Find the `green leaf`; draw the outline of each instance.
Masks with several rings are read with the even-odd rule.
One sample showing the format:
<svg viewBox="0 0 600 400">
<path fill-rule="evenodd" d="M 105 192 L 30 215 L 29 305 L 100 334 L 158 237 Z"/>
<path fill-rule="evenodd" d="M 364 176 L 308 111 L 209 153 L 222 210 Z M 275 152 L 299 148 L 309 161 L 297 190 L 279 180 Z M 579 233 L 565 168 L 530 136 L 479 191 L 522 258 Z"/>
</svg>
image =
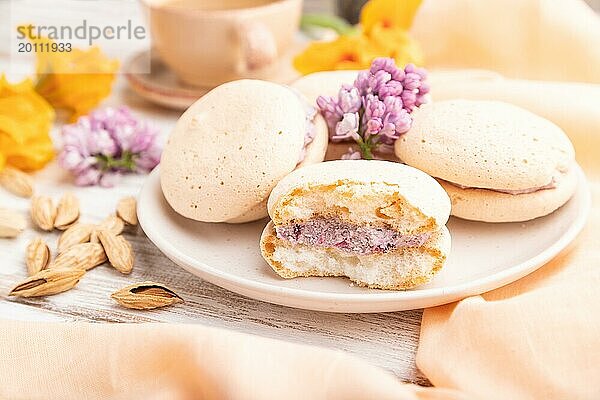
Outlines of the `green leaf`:
<svg viewBox="0 0 600 400">
<path fill-rule="evenodd" d="M 305 14 L 302 16 L 300 28 L 305 31 L 315 27 L 326 28 L 333 30 L 340 35 L 352 35 L 358 32 L 358 28 L 350 24 L 342 18 L 337 16 L 326 14 Z"/>
</svg>

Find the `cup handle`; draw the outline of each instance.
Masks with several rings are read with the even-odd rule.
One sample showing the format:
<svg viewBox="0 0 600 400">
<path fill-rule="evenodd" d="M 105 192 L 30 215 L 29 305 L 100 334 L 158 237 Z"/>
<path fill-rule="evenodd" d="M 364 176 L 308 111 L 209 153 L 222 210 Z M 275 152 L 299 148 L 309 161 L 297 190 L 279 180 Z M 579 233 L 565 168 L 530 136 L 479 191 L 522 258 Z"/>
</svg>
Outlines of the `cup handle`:
<svg viewBox="0 0 600 400">
<path fill-rule="evenodd" d="M 263 24 L 259 22 L 244 22 L 239 27 L 238 32 L 241 45 L 242 60 L 241 67 L 242 72 L 251 71 L 265 67 L 274 63 L 277 58 L 277 47 L 275 39 L 270 30 Z"/>
</svg>

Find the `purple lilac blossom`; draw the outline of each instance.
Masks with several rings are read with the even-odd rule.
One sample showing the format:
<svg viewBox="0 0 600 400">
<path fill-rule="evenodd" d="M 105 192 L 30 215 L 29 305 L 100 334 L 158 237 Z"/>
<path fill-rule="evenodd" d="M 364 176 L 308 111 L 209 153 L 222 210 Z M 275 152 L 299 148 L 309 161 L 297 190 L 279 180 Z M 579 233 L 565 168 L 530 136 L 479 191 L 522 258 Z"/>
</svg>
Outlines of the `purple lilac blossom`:
<svg viewBox="0 0 600 400">
<path fill-rule="evenodd" d="M 338 141 L 354 139 L 358 143 L 363 156 L 372 157 L 372 150 L 391 146 L 401 135 L 409 130 L 412 124 L 411 113 L 418 107 L 427 102 L 430 88 L 426 82 L 427 72 L 422 68 L 418 68 L 411 64 L 406 65 L 404 69 L 397 67 L 392 58 L 377 58 L 372 63 L 370 69 L 359 73 L 353 85 L 343 85 L 336 98 L 321 96 L 317 99 L 317 104 L 327 122 L 331 140 Z M 349 152 L 344 157 L 356 157 L 355 153 Z"/>
<path fill-rule="evenodd" d="M 356 140 L 359 136 L 358 131 L 360 123 L 359 122 L 359 116 L 357 112 L 353 113 L 345 113 L 341 121 L 336 125 L 336 129 L 335 134 L 331 138 L 332 141 L 340 141 L 350 139 Z"/>
<path fill-rule="evenodd" d="M 388 72 L 391 76 L 391 78 L 397 81 L 402 81 L 404 78 L 405 71 L 397 67 L 394 60 L 391 58 L 376 58 L 372 63 L 369 71 L 371 74 L 375 74 L 380 70 Z"/>
<path fill-rule="evenodd" d="M 351 147 L 349 147 L 346 153 L 341 156 L 341 159 L 344 160 L 356 160 L 361 159 L 361 152 L 354 149 Z"/>
<path fill-rule="evenodd" d="M 115 186 L 123 173 L 133 172 L 142 173 L 150 172 L 160 161 L 161 149 L 157 142 L 158 131 L 142 121 L 133 116 L 127 107 L 96 109 L 87 116 L 80 117 L 76 123 L 64 126 L 62 130 L 63 146 L 59 156 L 60 165 L 75 175 L 75 184 L 80 185 L 99 185 L 105 187 Z"/>
<path fill-rule="evenodd" d="M 319 108 L 328 126 L 329 131 L 331 136 L 335 131 L 336 125 L 342 118 L 343 114 L 336 100 L 329 96 L 319 96 L 316 101 Z"/>
<path fill-rule="evenodd" d="M 344 113 L 355 113 L 359 111 L 362 104 L 362 100 L 359 91 L 356 87 L 349 85 L 343 85 L 338 94 L 339 104 L 340 109 Z"/>
<path fill-rule="evenodd" d="M 378 94 L 381 98 L 394 97 L 400 96 L 404 88 L 402 83 L 398 81 L 392 80 L 381 86 L 379 90 Z"/>
</svg>

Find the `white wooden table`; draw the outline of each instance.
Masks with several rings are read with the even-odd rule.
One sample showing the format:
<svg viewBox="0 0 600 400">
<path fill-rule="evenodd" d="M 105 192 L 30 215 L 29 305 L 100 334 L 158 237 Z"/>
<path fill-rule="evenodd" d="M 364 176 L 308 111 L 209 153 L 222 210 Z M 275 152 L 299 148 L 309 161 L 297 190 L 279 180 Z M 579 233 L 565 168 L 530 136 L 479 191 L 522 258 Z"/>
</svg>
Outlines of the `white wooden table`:
<svg viewBox="0 0 600 400">
<path fill-rule="evenodd" d="M 36 235 L 43 235 L 54 252 L 58 233 L 37 232 L 31 225 L 17 240 L 0 239 L 0 319 L 108 322 L 145 322 L 196 323 L 226 328 L 285 340 L 341 349 L 357 355 L 396 374 L 401 380 L 421 384 L 429 384 L 415 366 L 414 357 L 419 334 L 421 311 L 414 311 L 378 314 L 336 314 L 293 309 L 253 300 L 233 293 L 197 278 L 171 262 L 147 239 L 141 229 L 126 233 L 126 237 L 132 242 L 136 257 L 135 267 L 131 276 L 124 276 L 108 266 L 101 266 L 88 272 L 76 288 L 66 293 L 39 299 L 14 299 L 6 296 L 13 284 L 25 277 L 24 252 L 28 241 Z M 98 187 L 76 188 L 69 177 L 55 162 L 35 175 L 36 191 L 58 198 L 64 191 L 73 190 L 80 197 L 82 212 L 81 221 L 98 222 L 114 210 L 117 200 L 123 196 L 137 194 L 146 176 L 133 176 L 125 178 L 116 188 L 106 189 Z M 116 305 L 109 296 L 115 290 L 128 284 L 143 280 L 151 280 L 167 284 L 185 299 L 185 304 L 160 310 L 141 312 L 124 309 Z M 164 139 L 180 113 L 158 108 L 136 97 L 121 77 L 108 104 L 127 104 L 137 113 L 160 127 Z M 15 208 L 28 215 L 29 200 L 18 198 L 0 189 L 0 207 Z"/>
</svg>

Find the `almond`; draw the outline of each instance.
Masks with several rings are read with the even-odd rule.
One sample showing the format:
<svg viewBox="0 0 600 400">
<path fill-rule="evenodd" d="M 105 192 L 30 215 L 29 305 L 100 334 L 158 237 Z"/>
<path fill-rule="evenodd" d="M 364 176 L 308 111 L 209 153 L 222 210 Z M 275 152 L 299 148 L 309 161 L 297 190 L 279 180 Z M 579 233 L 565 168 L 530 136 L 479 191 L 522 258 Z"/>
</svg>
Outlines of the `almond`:
<svg viewBox="0 0 600 400">
<path fill-rule="evenodd" d="M 69 248 L 64 252 L 58 255 L 48 268 L 52 269 L 57 268 L 71 268 L 87 270 L 91 269 L 103 263 L 108 259 L 103 248 L 99 243 L 80 243 Z"/>
<path fill-rule="evenodd" d="M 26 220 L 20 213 L 15 210 L 8 209 L 4 208 L 0 208 L 0 238 L 12 238 L 16 237 L 25 229 L 27 225 Z"/>
<path fill-rule="evenodd" d="M 0 172 L 0 185 L 17 196 L 29 198 L 33 195 L 33 178 L 29 175 L 15 168 L 7 166 Z"/>
<path fill-rule="evenodd" d="M 117 216 L 123 220 L 126 223 L 130 225 L 137 225 L 138 223 L 136 208 L 136 199 L 133 197 L 125 197 L 120 200 L 117 205 Z"/>
<path fill-rule="evenodd" d="M 31 203 L 31 216 L 34 223 L 41 229 L 47 231 L 52 231 L 53 229 L 57 211 L 55 207 L 51 198 L 46 196 L 34 196 Z"/>
<path fill-rule="evenodd" d="M 65 251 L 72 246 L 81 243 L 89 242 L 91 233 L 94 227 L 90 224 L 77 223 L 70 227 L 62 233 L 58 240 L 58 252 L 59 254 Z"/>
<path fill-rule="evenodd" d="M 136 283 L 123 288 L 112 294 L 111 297 L 121 305 L 127 308 L 142 310 L 148 310 L 183 302 L 183 299 L 172 290 L 164 285 L 157 283 L 149 282 Z"/>
<path fill-rule="evenodd" d="M 26 251 L 26 263 L 28 274 L 31 276 L 46 268 L 50 259 L 50 252 L 49 248 L 42 238 L 38 237 L 32 241 L 28 244 Z"/>
<path fill-rule="evenodd" d="M 105 251 L 111 265 L 120 272 L 124 274 L 128 274 L 133 270 L 134 260 L 133 250 L 131 244 L 121 236 L 117 236 L 106 230 L 99 230 L 97 233 L 99 239 Z"/>
<path fill-rule="evenodd" d="M 111 214 L 96 227 L 93 231 L 90 238 L 90 242 L 99 242 L 97 235 L 97 231 L 104 229 L 109 231 L 115 235 L 120 235 L 124 228 L 124 223 L 122 219 L 118 217 L 114 214 Z"/>
<path fill-rule="evenodd" d="M 58 205 L 56 217 L 54 223 L 54 227 L 60 230 L 64 230 L 75 223 L 78 219 L 80 215 L 79 205 L 79 201 L 76 196 L 72 193 L 68 192 L 69 193 L 64 194 L 60 201 Z"/>
<path fill-rule="evenodd" d="M 82 269 L 69 269 L 45 269 L 19 283 L 9 292 L 9 296 L 29 297 L 33 297 L 50 295 L 66 291 L 74 287 L 85 273 Z"/>
</svg>

